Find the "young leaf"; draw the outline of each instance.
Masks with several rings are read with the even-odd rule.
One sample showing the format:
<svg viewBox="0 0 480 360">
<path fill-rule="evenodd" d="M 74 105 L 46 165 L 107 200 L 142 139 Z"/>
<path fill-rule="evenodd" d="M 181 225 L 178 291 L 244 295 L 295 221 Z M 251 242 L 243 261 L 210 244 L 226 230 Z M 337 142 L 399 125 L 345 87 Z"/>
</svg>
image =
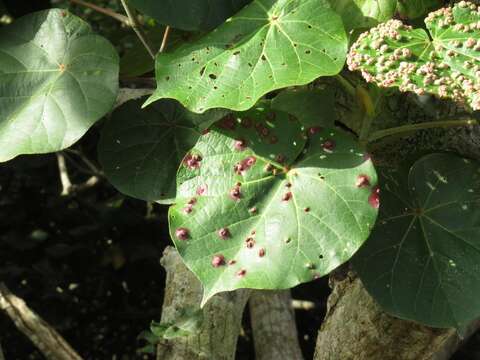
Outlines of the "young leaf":
<svg viewBox="0 0 480 360">
<path fill-rule="evenodd" d="M 354 266 L 366 288 L 385 310 L 393 315 L 435 327 L 462 327 L 480 314 L 480 274 L 477 267 L 480 261 L 480 168 L 478 163 L 447 154 L 432 154 L 417 161 L 406 176 L 396 170 L 383 171 L 382 200 L 378 223 L 367 242 L 353 259 Z"/>
<path fill-rule="evenodd" d="M 397 0 L 329 0 L 332 7 L 336 12 L 340 14 L 342 18 L 347 31 L 360 28 L 369 28 L 376 25 L 380 22 L 383 22 L 391 19 L 395 12 L 397 4 Z"/>
<path fill-rule="evenodd" d="M 320 76 L 337 74 L 344 65 L 347 48 L 347 39 L 341 19 L 330 7 L 326 0 L 306 0 L 302 1 L 280 0 L 258 0 L 248 5 L 237 14 L 214 31 L 192 43 L 181 46 L 171 53 L 162 53 L 157 56 L 156 67 L 157 90 L 145 104 L 149 104 L 161 98 L 175 98 L 193 112 L 202 112 L 211 108 L 219 107 L 237 110 L 245 110 L 251 108 L 261 96 L 272 90 L 289 86 L 306 84 Z"/>
<path fill-rule="evenodd" d="M 150 16 L 156 20 L 161 24 L 169 25 L 174 28 L 186 30 L 210 30 L 221 24 L 223 21 L 238 11 L 252 0 L 249 0 L 169 0 L 165 1 L 151 0 L 130 0 L 129 2 L 140 11 Z"/>
<path fill-rule="evenodd" d="M 298 121 L 284 113 L 272 112 L 267 109 L 255 109 L 236 117 L 228 117 L 200 138 L 197 144 L 185 158 L 177 174 L 177 198 L 169 213 L 170 234 L 186 265 L 194 272 L 204 285 L 203 305 L 215 293 L 242 288 L 277 289 L 288 288 L 326 274 L 350 258 L 367 237 L 376 219 L 378 202 L 372 202 L 372 196 L 377 199 L 375 170 L 371 162 L 354 139 L 335 130 L 309 129 L 308 143 Z"/>
<path fill-rule="evenodd" d="M 398 5 L 397 9 L 401 16 L 409 18 L 414 19 L 418 18 L 439 7 L 444 3 L 440 0 L 398 0 Z"/>
<path fill-rule="evenodd" d="M 221 110 L 213 110 L 201 115 L 189 112 L 176 101 L 167 99 L 160 101 L 145 109 L 140 109 L 144 99 L 140 99 L 128 102 L 116 109 L 103 128 L 98 147 L 99 160 L 109 181 L 121 192 L 136 198 L 164 203 L 171 203 L 175 196 L 175 175 L 181 161 L 185 155 L 195 144 L 202 129 L 219 119 L 225 112 Z"/>
<path fill-rule="evenodd" d="M 89 127 L 110 110 L 114 103 L 118 89 L 118 56 L 112 45 L 104 38 L 94 34 L 86 22 L 64 10 L 54 9 L 33 13 L 16 20 L 13 24 L 0 28 L 0 161 L 6 161 L 20 154 L 46 153 L 60 150 L 71 145 L 85 133 Z"/>
<path fill-rule="evenodd" d="M 334 126 L 335 115 L 334 92 L 329 89 L 321 90 L 319 89 L 291 89 L 285 90 L 278 94 L 272 101 L 272 109 L 279 110 L 290 114 L 296 116 L 301 123 L 307 127 L 317 126 L 330 127 Z"/>
<path fill-rule="evenodd" d="M 358 40 L 352 47 L 347 60 L 350 70 L 361 70 L 366 82 L 374 82 L 383 87 L 397 86 L 402 91 L 413 91 L 418 94 L 431 93 L 443 98 L 450 98 L 459 102 L 465 102 L 474 110 L 480 109 L 480 26 L 480 13 L 477 6 L 470 2 L 462 1 L 451 7 L 444 8 L 429 14 L 425 21 L 429 34 L 422 29 L 414 29 L 396 20 L 391 20 L 361 35 Z"/>
</svg>

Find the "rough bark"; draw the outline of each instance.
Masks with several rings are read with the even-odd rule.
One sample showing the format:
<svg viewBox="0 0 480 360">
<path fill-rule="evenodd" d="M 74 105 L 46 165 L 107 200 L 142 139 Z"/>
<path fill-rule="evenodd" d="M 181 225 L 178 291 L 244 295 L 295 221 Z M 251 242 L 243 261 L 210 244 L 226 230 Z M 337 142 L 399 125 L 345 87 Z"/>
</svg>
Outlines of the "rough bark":
<svg viewBox="0 0 480 360">
<path fill-rule="evenodd" d="M 318 335 L 314 360 L 321 360 L 426 360 L 447 360 L 458 347 L 461 341 L 454 329 L 434 329 L 409 321 L 401 320 L 385 314 L 367 292 L 358 278 L 351 271 L 344 279 L 338 280 L 333 275 L 330 279 L 333 291 L 329 298 L 327 306 L 327 314 Z M 467 332 L 466 337 L 472 334 L 479 326 L 480 322 L 476 321 L 472 324 Z"/>
<path fill-rule="evenodd" d="M 48 360 L 80 360 L 82 359 L 61 336 L 55 330 L 28 307 L 23 300 L 12 294 L 4 284 L 0 284 L 0 310 L 4 311 L 11 319 L 19 330 L 30 339 Z"/>
<path fill-rule="evenodd" d="M 264 291 L 258 290 L 252 292 L 249 302 L 250 313 L 255 347 L 256 360 L 266 360 L 279 359 L 300 360 L 304 359 L 299 345 L 294 313 L 291 303 L 292 302 L 290 290 L 278 291 Z"/>
<path fill-rule="evenodd" d="M 234 359 L 237 341 L 241 328 L 242 315 L 250 293 L 247 289 L 215 295 L 204 307 L 204 319 L 199 333 L 190 336 L 171 339 L 162 339 L 157 348 L 157 360 L 204 360 L 208 359 L 223 360 Z M 199 307 L 202 296 L 202 286 L 198 279 L 187 269 L 176 250 L 171 247 L 166 247 L 161 262 L 167 272 L 164 300 L 161 319 L 162 323 L 174 322 L 179 316 L 182 309 Z"/>
</svg>

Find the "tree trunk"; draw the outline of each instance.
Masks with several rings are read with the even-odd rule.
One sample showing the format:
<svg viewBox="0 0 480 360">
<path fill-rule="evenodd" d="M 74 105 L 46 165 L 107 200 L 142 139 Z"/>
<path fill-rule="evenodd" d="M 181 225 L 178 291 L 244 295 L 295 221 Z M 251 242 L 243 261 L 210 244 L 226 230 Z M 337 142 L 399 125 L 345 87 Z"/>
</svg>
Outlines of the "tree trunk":
<svg viewBox="0 0 480 360">
<path fill-rule="evenodd" d="M 290 290 L 278 291 L 265 291 L 257 290 L 252 292 L 249 302 L 251 321 L 255 346 L 256 360 L 268 360 L 277 359 L 300 360 L 304 359 L 299 345 L 294 313 L 291 304 Z"/>
<path fill-rule="evenodd" d="M 241 328 L 242 315 L 250 293 L 250 290 L 238 290 L 231 292 L 226 292 L 215 296 L 203 307 L 204 319 L 200 330 L 197 334 L 186 337 L 182 337 L 171 339 L 162 339 L 157 348 L 157 360 L 229 360 L 234 359 L 237 341 Z M 161 322 L 166 323 L 174 322 L 185 308 L 199 308 L 202 296 L 202 286 L 198 279 L 187 269 L 177 251 L 171 247 L 166 247 L 161 262 L 167 272 L 167 277 Z"/>
<path fill-rule="evenodd" d="M 334 275 L 330 279 L 333 291 L 328 301 L 327 314 L 318 335 L 314 360 L 425 360 L 429 359 L 441 360 L 448 359 L 456 350 L 461 341 L 454 329 L 434 329 L 413 322 L 395 318 L 383 312 L 367 292 L 358 278 L 351 272 L 342 280 L 335 280 Z M 467 337 L 473 333 L 479 326 L 480 322 L 477 321 L 470 326 Z"/>
</svg>

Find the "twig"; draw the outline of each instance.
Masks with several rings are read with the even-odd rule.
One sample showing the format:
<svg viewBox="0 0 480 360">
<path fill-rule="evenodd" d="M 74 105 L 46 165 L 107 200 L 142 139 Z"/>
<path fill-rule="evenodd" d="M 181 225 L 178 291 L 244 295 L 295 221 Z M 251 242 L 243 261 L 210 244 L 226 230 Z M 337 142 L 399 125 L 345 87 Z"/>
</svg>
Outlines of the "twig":
<svg viewBox="0 0 480 360">
<path fill-rule="evenodd" d="M 163 52 L 165 47 L 166 47 L 167 40 L 170 32 L 170 26 L 167 25 L 164 32 L 161 45 L 159 51 L 159 53 L 161 53 Z"/>
<path fill-rule="evenodd" d="M 464 120 L 450 120 L 436 121 L 421 123 L 405 125 L 397 127 L 377 131 L 372 133 L 367 142 L 372 142 L 388 136 L 400 134 L 404 134 L 420 130 L 434 128 L 438 128 L 457 127 L 479 125 L 479 121 L 472 119 L 468 119 Z"/>
<path fill-rule="evenodd" d="M 68 170 L 66 166 L 65 156 L 61 153 L 57 152 L 56 154 L 58 167 L 59 171 L 60 179 L 62 186 L 61 196 L 66 196 L 70 194 L 72 188 L 72 184 L 69 177 Z"/>
<path fill-rule="evenodd" d="M 153 59 L 155 59 L 155 54 L 151 47 L 148 43 L 146 36 L 140 26 L 136 17 L 133 13 L 131 9 L 129 7 L 127 3 L 127 0 L 121 0 L 121 2 L 124 8 L 129 20 L 129 24 L 133 29 L 144 46 L 152 58 Z"/>
<path fill-rule="evenodd" d="M 353 97 L 355 97 L 356 96 L 356 92 L 355 88 L 346 78 L 339 74 L 338 74 L 334 76 L 337 79 L 347 92 L 347 93 Z"/>
<path fill-rule="evenodd" d="M 80 0 L 70 0 L 70 2 L 90 8 L 96 11 L 111 17 L 121 22 L 126 25 L 130 26 L 129 18 L 124 15 L 115 12 L 109 9 L 105 8 L 103 8 L 94 4 Z"/>
<path fill-rule="evenodd" d="M 0 308 L 14 323 L 19 330 L 30 339 L 48 360 L 83 360 L 78 354 L 65 340 L 61 335 L 29 308 L 23 300 L 12 294 L 4 284 L 0 282 Z"/>
<path fill-rule="evenodd" d="M 93 175 L 102 175 L 102 171 L 79 150 L 71 149 L 65 149 L 65 151 L 74 154 L 79 157 L 88 168 Z"/>
</svg>

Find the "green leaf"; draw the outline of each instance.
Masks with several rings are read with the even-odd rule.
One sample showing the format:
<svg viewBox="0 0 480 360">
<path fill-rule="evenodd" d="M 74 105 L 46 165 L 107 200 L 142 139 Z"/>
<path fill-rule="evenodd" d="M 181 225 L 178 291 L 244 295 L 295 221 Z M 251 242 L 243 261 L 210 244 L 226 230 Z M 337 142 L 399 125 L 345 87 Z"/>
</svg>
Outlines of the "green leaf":
<svg viewBox="0 0 480 360">
<path fill-rule="evenodd" d="M 347 61 L 350 70 L 360 70 L 367 82 L 374 82 L 380 86 L 387 87 L 398 87 L 402 91 L 413 91 L 418 94 L 432 93 L 442 98 L 448 98 L 467 104 L 474 110 L 480 109 L 480 32 L 477 28 L 477 24 L 480 20 L 480 14 L 476 5 L 462 1 L 451 8 L 444 8 L 430 14 L 425 21 L 429 34 L 422 29 L 414 29 L 395 19 L 383 24 L 361 35 L 358 40 L 352 47 Z"/>
<path fill-rule="evenodd" d="M 278 94 L 272 101 L 272 109 L 282 111 L 296 116 L 303 125 L 307 127 L 315 126 L 334 127 L 334 121 L 336 116 L 335 109 L 334 93 L 329 89 L 322 90 L 318 89 L 304 89 L 291 89 L 285 90 Z"/>
<path fill-rule="evenodd" d="M 129 101 L 115 110 L 110 118 L 106 122 L 102 132 L 98 147 L 99 160 L 108 179 L 120 192 L 136 198 L 164 203 L 171 203 L 175 196 L 175 175 L 179 165 L 184 156 L 195 144 L 202 130 L 220 118 L 225 112 L 221 110 L 213 110 L 201 115 L 192 113 L 181 106 L 178 102 L 168 99 L 162 100 L 147 108 L 142 110 L 141 105 L 145 99 Z"/>
<path fill-rule="evenodd" d="M 140 11 L 150 16 L 162 24 L 185 30 L 210 30 L 221 24 L 223 21 L 238 11 L 244 6 L 252 0 L 169 0 L 165 1 L 151 0 L 128 0 L 132 5 Z"/>
<path fill-rule="evenodd" d="M 397 0 L 329 0 L 332 7 L 336 12 L 340 14 L 344 23 L 345 27 L 348 31 L 359 28 L 369 28 L 376 25 L 380 22 L 386 21 L 392 18 L 395 12 L 397 5 Z"/>
<path fill-rule="evenodd" d="M 52 9 L 52 10 L 33 13 L 16 20 L 13 24 L 0 29 L 0 161 L 6 161 L 20 154 L 46 153 L 60 150 L 73 144 L 100 118 L 112 108 L 118 91 L 118 56 L 112 45 L 104 38 L 94 34 L 86 22 L 64 10 Z"/>
<path fill-rule="evenodd" d="M 401 172 L 392 169 L 383 171 L 382 202 L 378 224 L 374 229 L 370 238 L 353 259 L 354 266 L 368 291 L 380 304 L 384 310 L 400 318 L 412 320 L 434 327 L 462 327 L 480 314 L 480 273 L 477 268 L 480 260 L 480 168 L 478 163 L 447 154 L 431 154 L 417 161 L 406 176 Z"/>
<path fill-rule="evenodd" d="M 309 129 L 308 144 L 299 122 L 285 113 L 271 111 L 267 108 L 257 108 L 235 117 L 227 118 L 200 138 L 197 144 L 185 158 L 177 174 L 177 198 L 169 213 L 170 234 L 183 260 L 204 285 L 203 305 L 215 293 L 242 288 L 277 289 L 288 288 L 326 274 L 350 258 L 367 237 L 376 219 L 377 209 L 369 204 L 369 199 L 375 191 L 376 175 L 373 165 L 354 139 L 335 130 Z"/>
<path fill-rule="evenodd" d="M 175 98 L 193 112 L 202 112 L 211 108 L 221 107 L 240 111 L 251 108 L 257 100 L 269 91 L 288 86 L 306 84 L 320 76 L 337 74 L 343 66 L 347 49 L 347 38 L 340 18 L 330 7 L 326 0 L 257 0 L 243 9 L 236 15 L 214 31 L 192 43 L 181 46 L 171 53 L 162 53 L 157 56 L 156 67 L 157 90 L 145 104 L 149 104 L 161 98 Z"/>
<path fill-rule="evenodd" d="M 397 9 L 401 16 L 409 18 L 414 19 L 418 18 L 439 7 L 444 3 L 440 0 L 398 0 L 398 5 Z"/>
</svg>

